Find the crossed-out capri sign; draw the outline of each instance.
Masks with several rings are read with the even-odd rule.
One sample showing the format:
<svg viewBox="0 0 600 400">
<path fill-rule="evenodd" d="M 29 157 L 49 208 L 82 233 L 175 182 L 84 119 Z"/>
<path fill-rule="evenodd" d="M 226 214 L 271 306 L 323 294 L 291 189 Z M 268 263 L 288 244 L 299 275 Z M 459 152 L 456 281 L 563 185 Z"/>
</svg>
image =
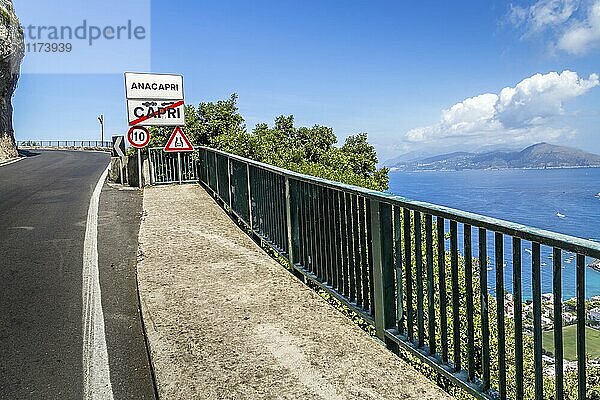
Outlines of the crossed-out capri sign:
<svg viewBox="0 0 600 400">
<path fill-rule="evenodd" d="M 128 118 L 129 126 L 185 126 L 185 109 L 183 83 L 182 75 L 138 73 L 126 72 L 125 77 Z"/>
</svg>

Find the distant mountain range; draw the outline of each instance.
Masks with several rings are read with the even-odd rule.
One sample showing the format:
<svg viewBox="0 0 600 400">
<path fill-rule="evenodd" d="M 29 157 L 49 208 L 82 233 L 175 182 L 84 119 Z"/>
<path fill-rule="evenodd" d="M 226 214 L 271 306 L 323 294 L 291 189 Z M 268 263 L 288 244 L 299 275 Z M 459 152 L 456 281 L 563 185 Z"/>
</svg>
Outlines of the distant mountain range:
<svg viewBox="0 0 600 400">
<path fill-rule="evenodd" d="M 399 162 L 389 166 L 394 169 L 414 171 L 425 170 L 451 170 L 484 169 L 531 168 L 536 168 L 540 169 L 547 168 L 590 167 L 600 167 L 600 155 L 594 154 L 570 147 L 553 145 L 546 143 L 538 143 L 519 151 L 502 150 L 476 153 L 466 152 L 457 152 L 408 161 Z"/>
</svg>

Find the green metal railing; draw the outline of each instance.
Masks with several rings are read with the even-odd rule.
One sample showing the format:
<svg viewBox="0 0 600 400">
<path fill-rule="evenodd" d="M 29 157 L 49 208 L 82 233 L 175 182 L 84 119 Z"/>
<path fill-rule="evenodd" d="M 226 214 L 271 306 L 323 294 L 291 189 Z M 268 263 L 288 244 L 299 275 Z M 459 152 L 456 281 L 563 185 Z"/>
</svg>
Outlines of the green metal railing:
<svg viewBox="0 0 600 400">
<path fill-rule="evenodd" d="M 295 270 L 328 292 L 375 327 L 377 337 L 395 352 L 401 351 L 416 357 L 448 381 L 478 398 L 574 398 L 585 399 L 588 388 L 586 381 L 587 362 L 585 347 L 586 312 L 585 272 L 587 263 L 600 257 L 600 244 L 594 242 L 461 211 L 299 174 L 201 146 L 199 150 L 199 177 L 202 184 L 213 193 L 223 206 L 290 262 Z M 577 363 L 574 369 L 564 369 L 562 326 L 563 322 L 562 269 L 569 254 L 576 258 Z M 553 363 L 544 360 L 542 316 L 552 312 L 554 333 Z M 549 304 L 542 302 L 543 274 L 542 254 L 551 256 L 552 299 Z M 529 305 L 523 301 L 524 277 L 531 281 L 531 297 Z M 532 307 L 531 327 L 524 326 L 524 307 Z M 527 249 L 532 261 L 524 263 L 523 249 Z M 505 292 L 507 278 L 513 298 Z M 507 262 L 511 264 L 512 274 L 506 275 Z M 495 268 L 495 276 L 487 273 Z"/>
<path fill-rule="evenodd" d="M 162 147 L 156 147 L 152 148 L 148 148 L 148 154 L 151 185 L 179 183 L 187 183 L 198 182 L 197 168 L 198 166 L 196 153 L 186 152 L 165 152 Z"/>
</svg>

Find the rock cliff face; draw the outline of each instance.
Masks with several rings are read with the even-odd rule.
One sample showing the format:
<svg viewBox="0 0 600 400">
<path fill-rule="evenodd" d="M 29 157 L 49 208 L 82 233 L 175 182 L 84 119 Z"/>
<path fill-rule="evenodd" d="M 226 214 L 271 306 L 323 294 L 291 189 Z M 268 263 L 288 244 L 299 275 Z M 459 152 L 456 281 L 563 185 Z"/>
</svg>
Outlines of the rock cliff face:
<svg viewBox="0 0 600 400">
<path fill-rule="evenodd" d="M 17 156 L 12 121 L 13 108 L 12 107 L 12 97 L 15 90 L 19 76 L 20 66 L 24 56 L 24 37 L 23 32 L 13 6 L 12 0 L 0 0 L 0 160 Z"/>
</svg>

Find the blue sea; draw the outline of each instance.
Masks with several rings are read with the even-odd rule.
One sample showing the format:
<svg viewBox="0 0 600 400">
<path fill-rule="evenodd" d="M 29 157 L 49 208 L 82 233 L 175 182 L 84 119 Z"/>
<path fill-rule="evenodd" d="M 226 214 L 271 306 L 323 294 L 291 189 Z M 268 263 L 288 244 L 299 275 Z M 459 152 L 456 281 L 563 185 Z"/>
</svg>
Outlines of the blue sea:
<svg viewBox="0 0 600 400">
<path fill-rule="evenodd" d="M 487 170 L 410 172 L 390 171 L 390 192 L 405 197 L 445 206 L 595 241 L 600 242 L 600 198 L 596 197 L 600 190 L 600 168 L 577 168 L 573 169 L 521 170 Z M 573 254 L 563 252 L 563 299 L 575 297 L 576 260 Z M 531 244 L 524 241 L 522 255 L 522 278 L 524 299 L 531 299 Z M 552 293 L 552 249 L 542 245 L 542 293 Z M 504 272 L 505 288 L 512 293 L 512 245 L 509 237 L 504 242 L 506 264 Z M 586 275 L 586 297 L 600 295 L 600 272 L 587 268 Z M 490 262 L 488 269 L 489 289 L 493 294 L 495 286 L 495 271 L 493 245 L 493 234 L 487 237 Z M 475 257 L 477 249 L 477 230 L 473 230 Z M 459 227 L 459 243 L 462 242 L 462 229 Z M 588 264 L 594 260 L 587 258 Z"/>
</svg>

